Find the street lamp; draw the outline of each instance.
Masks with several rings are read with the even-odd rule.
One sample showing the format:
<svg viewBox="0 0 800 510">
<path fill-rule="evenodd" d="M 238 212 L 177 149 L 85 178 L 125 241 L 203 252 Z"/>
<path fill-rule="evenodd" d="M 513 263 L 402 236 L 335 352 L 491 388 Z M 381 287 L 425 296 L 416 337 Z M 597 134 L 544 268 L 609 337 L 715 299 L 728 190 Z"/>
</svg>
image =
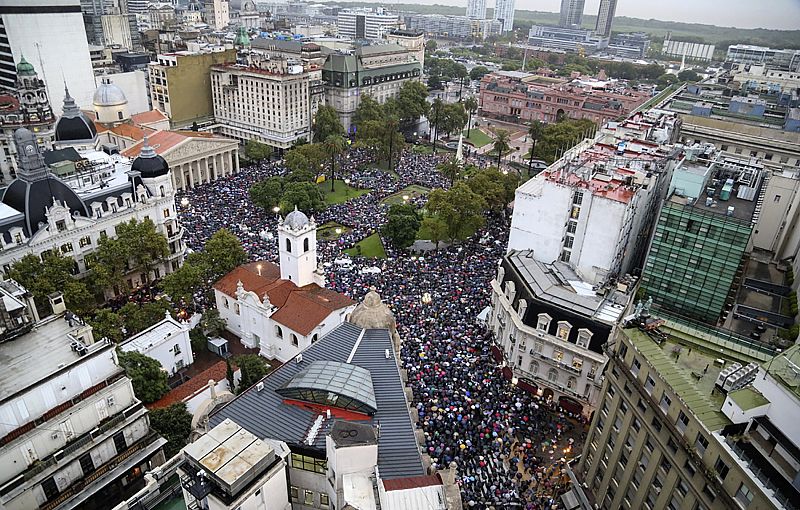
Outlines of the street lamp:
<svg viewBox="0 0 800 510">
<path fill-rule="evenodd" d="M 272 208 L 272 210 L 275 214 L 276 216 L 276 220 L 280 219 L 279 218 L 280 207 L 278 206 L 276 206 Z"/>
<path fill-rule="evenodd" d="M 337 236 L 342 234 L 342 229 L 340 227 L 336 227 L 338 228 L 335 228 L 335 233 L 336 231 Z"/>
<path fill-rule="evenodd" d="M 258 275 L 261 276 L 262 265 L 260 264 L 257 265 Z"/>
<path fill-rule="evenodd" d="M 408 194 L 404 194 L 402 197 L 403 201 L 406 202 L 408 201 L 410 197 L 409 196 Z"/>
<path fill-rule="evenodd" d="M 429 292 L 425 292 L 422 296 L 421 298 L 421 302 L 426 305 L 430 304 L 431 303 L 433 298 Z"/>
<path fill-rule="evenodd" d="M 349 178 L 345 178 L 344 181 L 345 184 L 346 196 L 349 196 L 349 190 L 350 180 Z"/>
</svg>

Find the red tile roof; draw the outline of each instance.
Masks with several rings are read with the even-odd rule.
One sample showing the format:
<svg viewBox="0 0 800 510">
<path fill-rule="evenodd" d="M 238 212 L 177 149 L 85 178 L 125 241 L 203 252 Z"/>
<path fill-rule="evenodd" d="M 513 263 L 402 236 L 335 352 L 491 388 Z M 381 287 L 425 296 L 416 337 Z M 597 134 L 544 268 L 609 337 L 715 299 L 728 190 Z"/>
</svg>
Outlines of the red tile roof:
<svg viewBox="0 0 800 510">
<path fill-rule="evenodd" d="M 163 121 L 169 119 L 165 114 L 158 110 L 154 109 L 149 111 L 139 113 L 131 115 L 131 120 L 135 123 L 133 124 L 141 125 Z"/>
<path fill-rule="evenodd" d="M 188 138 L 188 137 L 178 132 L 172 131 L 155 131 L 145 128 L 152 132 L 147 134 L 148 138 L 148 142 L 155 150 L 157 154 L 162 155 L 169 149 L 177 145 Z M 133 145 L 122 152 L 122 155 L 132 158 L 138 156 L 141 150 L 142 140 L 138 143 Z"/>
<path fill-rule="evenodd" d="M 386 491 L 403 490 L 438 485 L 442 485 L 442 480 L 438 474 L 432 475 L 411 477 L 386 480 L 382 480 L 384 487 Z"/>
<path fill-rule="evenodd" d="M 245 290 L 253 292 L 263 299 L 264 293 L 268 296 L 271 304 L 279 308 L 271 317 L 277 322 L 304 336 L 308 334 L 321 323 L 331 312 L 353 305 L 354 301 L 344 295 L 314 284 L 298 287 L 292 281 L 280 279 L 280 267 L 270 262 L 254 262 L 240 266 L 221 278 L 214 286 L 216 290 L 235 298 L 238 281 L 241 281 Z M 259 264 L 261 268 L 261 275 L 257 274 Z"/>
<path fill-rule="evenodd" d="M 165 395 L 159 400 L 148 405 L 148 409 L 158 409 L 166 407 L 175 403 L 181 402 L 192 396 L 208 384 L 209 378 L 217 382 L 226 378 L 226 365 L 225 361 L 220 361 L 211 367 L 172 390 Z"/>
</svg>

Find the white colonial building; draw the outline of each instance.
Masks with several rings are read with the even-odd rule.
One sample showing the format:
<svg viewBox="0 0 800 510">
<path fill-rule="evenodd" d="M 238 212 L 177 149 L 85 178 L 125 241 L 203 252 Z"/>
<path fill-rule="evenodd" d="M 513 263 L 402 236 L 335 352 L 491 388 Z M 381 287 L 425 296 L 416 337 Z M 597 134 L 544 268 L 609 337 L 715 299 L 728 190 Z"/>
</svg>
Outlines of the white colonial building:
<svg viewBox="0 0 800 510">
<path fill-rule="evenodd" d="M 287 215 L 278 228 L 280 266 L 267 262 L 254 262 L 238 267 L 220 279 L 214 286 L 216 305 L 229 330 L 241 338 L 242 343 L 249 348 L 259 348 L 262 356 L 284 362 L 293 358 L 301 351 L 343 322 L 354 306 L 354 302 L 346 296 L 325 288 L 323 278 L 317 269 L 316 223 L 300 211 L 295 210 Z"/>
<path fill-rule="evenodd" d="M 171 376 L 175 374 L 181 369 L 190 365 L 194 362 L 189 333 L 190 328 L 188 323 L 182 323 L 174 319 L 167 311 L 165 319 L 128 339 L 120 345 L 121 350 L 125 352 L 135 351 L 154 359 L 160 363 L 163 370 Z"/>
</svg>

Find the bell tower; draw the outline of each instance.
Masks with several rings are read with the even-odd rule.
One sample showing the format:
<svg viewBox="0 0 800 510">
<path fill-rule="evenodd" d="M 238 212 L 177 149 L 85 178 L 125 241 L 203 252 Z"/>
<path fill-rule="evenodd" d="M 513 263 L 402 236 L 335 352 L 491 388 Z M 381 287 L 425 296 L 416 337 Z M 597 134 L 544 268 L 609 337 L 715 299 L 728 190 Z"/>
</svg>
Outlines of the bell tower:
<svg viewBox="0 0 800 510">
<path fill-rule="evenodd" d="M 278 235 L 281 278 L 290 280 L 300 287 L 313 283 L 317 283 L 315 276 L 317 265 L 316 224 L 313 218 L 309 219 L 305 214 L 295 208 L 278 227 Z"/>
</svg>

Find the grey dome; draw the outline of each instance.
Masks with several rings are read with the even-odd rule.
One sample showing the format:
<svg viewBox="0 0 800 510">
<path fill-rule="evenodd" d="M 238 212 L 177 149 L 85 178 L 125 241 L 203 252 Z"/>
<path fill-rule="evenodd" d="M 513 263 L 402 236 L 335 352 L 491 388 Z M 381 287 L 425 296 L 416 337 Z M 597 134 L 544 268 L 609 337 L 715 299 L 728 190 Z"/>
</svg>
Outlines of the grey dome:
<svg viewBox="0 0 800 510">
<path fill-rule="evenodd" d="M 56 141 L 61 142 L 93 140 L 97 135 L 95 126 L 93 121 L 80 111 L 77 105 L 65 86 L 65 94 L 62 117 L 56 122 L 54 133 Z"/>
<path fill-rule="evenodd" d="M 128 101 L 123 91 L 117 86 L 106 79 L 105 78 L 98 88 L 97 88 L 93 97 L 93 102 L 94 106 L 116 106 L 126 104 Z"/>
<path fill-rule="evenodd" d="M 295 206 L 295 210 L 289 213 L 286 217 L 283 223 L 284 226 L 294 230 L 299 230 L 304 228 L 308 226 L 310 222 L 309 218 L 301 211 L 299 211 Z"/>
<path fill-rule="evenodd" d="M 131 170 L 140 172 L 142 178 L 151 178 L 163 176 L 168 174 L 169 170 L 168 164 L 162 156 L 158 155 L 150 145 L 147 137 L 145 136 L 139 156 L 132 162 Z"/>
</svg>

